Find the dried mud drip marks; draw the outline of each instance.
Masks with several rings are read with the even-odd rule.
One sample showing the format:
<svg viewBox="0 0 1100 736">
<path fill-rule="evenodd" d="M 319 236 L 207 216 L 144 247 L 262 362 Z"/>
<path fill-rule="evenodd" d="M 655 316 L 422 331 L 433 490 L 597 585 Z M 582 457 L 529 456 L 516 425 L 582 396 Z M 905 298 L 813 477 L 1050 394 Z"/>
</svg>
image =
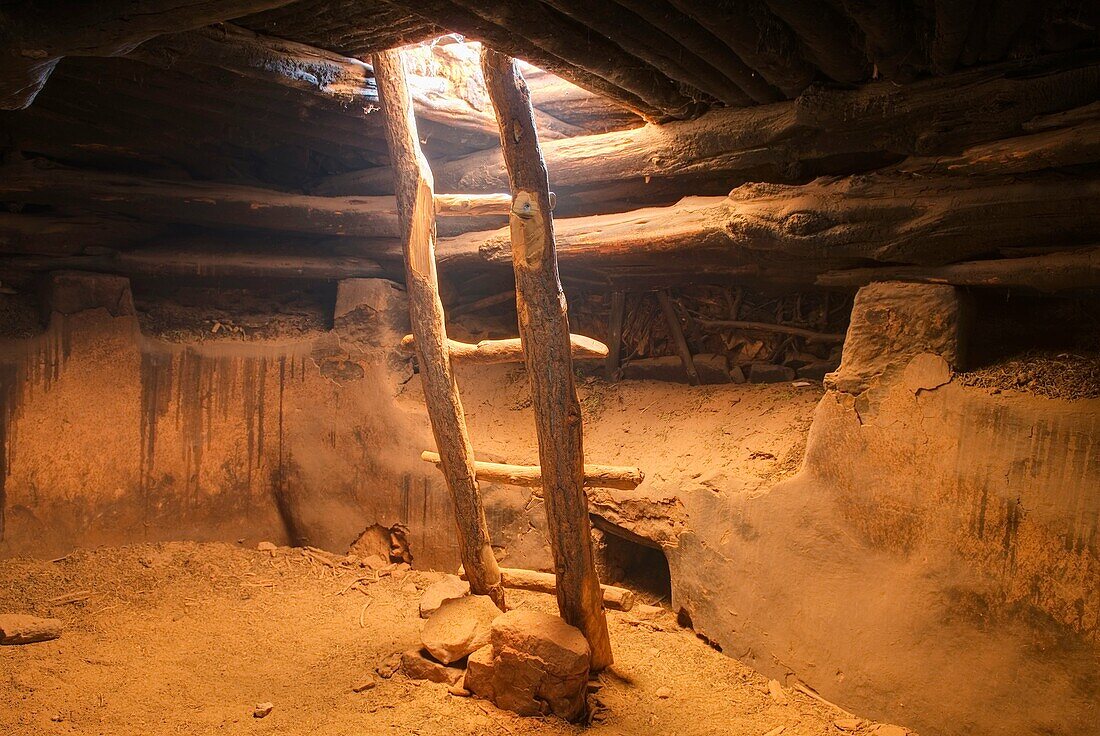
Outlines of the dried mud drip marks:
<svg viewBox="0 0 1100 736">
<path fill-rule="evenodd" d="M 6 513 L 6 480 L 9 472 L 11 447 L 9 440 L 9 432 L 16 408 L 16 397 L 19 374 L 17 366 L 13 364 L 0 364 L 0 542 L 4 539 Z"/>
<path fill-rule="evenodd" d="M 1100 416 L 1089 425 L 1072 427 L 1060 415 L 1040 416 L 1028 409 L 1020 413 L 1005 405 L 968 405 L 963 413 L 956 467 L 959 478 L 957 503 L 965 504 L 969 523 L 959 528 L 955 543 L 967 558 L 998 581 L 995 599 L 999 605 L 1021 606 L 1043 612 L 1065 627 L 1092 640 L 1100 640 L 1100 544 L 1100 497 L 1093 482 L 1100 470 Z M 1073 518 L 1053 526 L 1045 515 L 1048 508 L 1073 508 Z M 1006 474 L 998 458 L 1019 458 Z M 1027 433 L 1012 428 L 1028 425 Z M 1041 406 L 1044 399 L 1034 399 L 1034 406 Z M 1060 548 L 1063 554 L 1050 554 Z"/>
<path fill-rule="evenodd" d="M 21 340 L 11 351 L 14 355 L 15 361 L 0 363 L 0 542 L 5 538 L 7 504 L 6 482 L 11 470 L 15 449 L 16 420 L 23 405 L 32 398 L 39 387 L 45 392 L 49 391 L 59 378 L 71 353 L 71 328 L 63 315 L 55 315 L 55 319 L 51 330 L 27 340 Z"/>
<path fill-rule="evenodd" d="M 287 467 L 290 458 L 284 439 L 284 405 L 287 380 L 305 380 L 306 360 L 298 356 L 206 355 L 190 347 L 182 350 L 143 349 L 141 357 L 140 490 L 146 520 L 154 511 L 154 500 L 164 495 L 164 487 L 177 481 L 168 473 L 158 470 L 157 453 L 179 449 L 184 459 L 184 496 L 190 509 L 200 508 L 204 492 L 226 490 L 204 488 L 203 459 L 217 431 L 214 423 L 236 425 L 242 436 L 244 468 L 243 488 L 234 489 L 250 495 L 268 489 L 291 539 L 301 537 L 290 508 Z M 273 393 L 277 396 L 276 441 L 273 448 L 269 440 L 270 422 L 267 413 Z M 256 488 L 259 478 L 269 481 L 269 489 Z M 174 433 L 175 439 L 165 446 L 165 433 Z M 270 459 L 265 451 L 274 450 Z M 270 466 L 269 474 L 260 472 Z M 235 499 L 244 504 L 248 499 Z"/>
</svg>

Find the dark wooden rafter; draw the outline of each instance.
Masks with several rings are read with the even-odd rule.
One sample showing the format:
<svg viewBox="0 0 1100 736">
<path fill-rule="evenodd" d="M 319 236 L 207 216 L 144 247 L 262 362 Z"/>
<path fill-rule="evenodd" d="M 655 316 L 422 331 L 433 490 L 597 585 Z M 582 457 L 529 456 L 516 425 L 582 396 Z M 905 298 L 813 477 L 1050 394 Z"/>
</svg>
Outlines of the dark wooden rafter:
<svg viewBox="0 0 1100 736">
<path fill-rule="evenodd" d="M 596 202 L 607 211 L 614 207 L 613 197 L 623 202 L 674 201 L 685 188 L 704 193 L 726 192 L 732 181 L 796 181 L 815 170 L 831 174 L 829 161 L 840 162 L 837 171 L 850 170 L 854 159 L 886 164 L 907 155 L 953 155 L 972 145 L 1020 135 L 1032 119 L 1085 105 L 1100 96 L 1100 64 L 1094 54 L 1053 56 L 1041 65 L 1009 63 L 901 86 L 886 82 L 851 91 L 808 92 L 797 101 L 761 107 L 713 111 L 697 119 L 544 143 L 543 150 L 552 172 L 560 210 Z M 501 191 L 507 186 L 507 174 L 500 150 L 488 150 L 436 166 L 436 185 L 442 191 L 470 192 Z M 316 190 L 326 194 L 380 194 L 391 191 L 392 181 L 387 168 L 377 168 L 330 178 Z"/>
<path fill-rule="evenodd" d="M 666 33 L 661 27 L 652 25 L 643 17 L 625 8 L 610 4 L 593 3 L 586 0 L 543 0 L 546 4 L 608 38 L 627 52 L 649 64 L 680 84 L 680 88 L 687 94 L 698 97 L 698 90 L 728 105 L 741 106 L 752 103 L 752 99 L 737 85 L 716 68 Z"/>
<path fill-rule="evenodd" d="M 391 50 L 374 54 L 373 59 L 395 175 L 410 313 L 427 408 L 441 460 L 441 466 L 451 494 L 457 526 L 460 554 L 474 594 L 489 595 L 503 610 L 504 597 L 499 568 L 492 549 L 479 488 L 476 479 L 473 450 L 466 427 L 465 417 L 448 351 L 448 341 L 442 305 L 440 301 L 434 251 L 436 235 L 431 173 L 418 142 L 411 95 L 406 82 L 400 52 Z"/>
<path fill-rule="evenodd" d="M 827 2 L 819 0 L 767 0 L 768 8 L 790 27 L 798 39 L 806 57 L 828 76 L 838 82 L 857 83 L 867 79 L 870 71 L 870 64 L 863 51 L 864 43 L 863 35 L 855 25 Z"/>
<path fill-rule="evenodd" d="M 62 3 L 16 3 L 4 9 L 4 32 L 0 38 L 0 109 L 22 109 L 31 104 L 60 60 L 67 56 L 113 56 L 125 54 L 141 43 L 162 34 L 201 27 L 213 23 L 288 4 L 290 0 L 172 0 L 114 0 L 92 3 L 76 0 Z"/>
<path fill-rule="evenodd" d="M 613 660 L 598 578 L 595 568 L 587 497 L 584 491 L 584 462 L 581 412 L 574 383 L 566 301 L 559 281 L 547 171 L 539 147 L 528 90 L 514 59 L 486 48 L 483 57 L 483 71 L 500 127 L 501 143 L 511 182 L 513 199 L 510 235 L 520 329 L 536 422 L 543 492 L 547 512 L 551 550 L 555 564 L 557 601 L 562 617 L 584 634 L 591 648 L 591 669 L 596 672 L 609 666 Z"/>
<path fill-rule="evenodd" d="M 617 4 L 632 11 L 673 38 L 682 46 L 711 64 L 742 90 L 747 97 L 758 103 L 769 103 L 783 99 L 782 93 L 765 80 L 730 49 L 728 45 L 703 26 L 668 3 L 656 3 L 651 0 L 615 0 Z"/>
<path fill-rule="evenodd" d="M 604 95 L 651 121 L 693 116 L 703 109 L 680 93 L 673 82 L 642 62 L 630 56 L 609 41 L 598 37 L 556 11 L 533 0 L 491 6 L 463 0 L 384 0 L 411 13 L 436 20 L 440 25 L 474 39 L 489 43 L 493 48 L 525 60 L 585 88 Z"/>
<path fill-rule="evenodd" d="M 918 39 L 917 22 L 914 16 L 915 7 L 904 0 L 839 0 L 841 6 L 849 17 L 859 26 L 867 40 L 867 51 L 875 65 L 879 76 L 890 80 L 907 81 L 926 65 Z"/>
<path fill-rule="evenodd" d="M 933 0 L 934 26 L 930 55 L 931 69 L 938 74 L 947 74 L 954 70 L 965 46 L 978 4 L 977 0 Z"/>
<path fill-rule="evenodd" d="M 677 8 L 705 27 L 722 40 L 749 66 L 790 98 L 797 97 L 811 82 L 817 72 L 804 58 L 790 29 L 771 13 L 760 0 L 668 0 Z"/>
</svg>

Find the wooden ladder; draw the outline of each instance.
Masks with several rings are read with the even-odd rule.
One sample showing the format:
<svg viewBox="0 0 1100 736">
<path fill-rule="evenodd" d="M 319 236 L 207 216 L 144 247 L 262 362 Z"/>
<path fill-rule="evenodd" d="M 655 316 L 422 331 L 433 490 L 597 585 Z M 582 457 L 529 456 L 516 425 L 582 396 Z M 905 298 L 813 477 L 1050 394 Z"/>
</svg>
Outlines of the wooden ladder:
<svg viewBox="0 0 1100 736">
<path fill-rule="evenodd" d="M 485 49 L 482 60 L 483 73 L 497 116 L 512 195 L 434 195 L 432 174 L 419 144 L 411 98 L 399 50 L 374 54 L 373 63 L 394 172 L 398 214 L 401 224 L 412 334 L 401 345 L 417 354 L 427 407 L 439 453 L 424 452 L 423 459 L 436 463 L 444 475 L 454 503 L 462 561 L 473 593 L 490 595 L 503 610 L 505 606 L 501 573 L 492 551 L 477 480 L 543 487 L 556 579 L 555 590 L 562 618 L 582 631 L 591 646 L 593 671 L 601 670 L 613 662 L 599 583 L 595 569 L 585 485 L 633 489 L 643 480 L 638 468 L 589 465 L 583 463 L 582 422 L 572 371 L 572 357 L 605 357 L 608 348 L 591 338 L 569 334 L 566 303 L 558 275 L 548 178 L 538 141 L 528 89 L 513 58 Z M 448 340 L 435 263 L 436 215 L 509 213 L 520 338 L 482 341 L 474 345 Z M 540 458 L 538 467 L 475 462 L 452 364 L 464 361 L 474 363 L 525 362 L 530 379 Z"/>
</svg>

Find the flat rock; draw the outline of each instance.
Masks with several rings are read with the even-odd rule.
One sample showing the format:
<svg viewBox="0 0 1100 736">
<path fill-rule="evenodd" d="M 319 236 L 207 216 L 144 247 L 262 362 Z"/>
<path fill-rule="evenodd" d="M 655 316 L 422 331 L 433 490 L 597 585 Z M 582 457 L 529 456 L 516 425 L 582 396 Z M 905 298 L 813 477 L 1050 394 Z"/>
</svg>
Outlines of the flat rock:
<svg viewBox="0 0 1100 736">
<path fill-rule="evenodd" d="M 747 381 L 751 383 L 777 383 L 795 380 L 796 375 L 794 369 L 784 366 L 769 363 L 759 362 L 751 363 Z"/>
<path fill-rule="evenodd" d="M 693 363 L 702 384 L 723 384 L 733 382 L 730 372 L 726 355 L 704 353 L 693 356 Z"/>
<path fill-rule="evenodd" d="M 256 705 L 253 712 L 253 717 L 258 719 L 263 718 L 270 714 L 273 710 L 274 707 L 272 703 L 267 702 L 265 703 L 261 703 Z"/>
<path fill-rule="evenodd" d="M 457 667 L 449 667 L 432 659 L 426 651 L 419 649 L 403 652 L 401 660 L 401 669 L 406 676 L 414 680 L 424 680 L 454 686 L 463 679 L 464 671 Z"/>
<path fill-rule="evenodd" d="M 488 643 L 490 639 L 490 625 L 502 613 L 488 596 L 466 596 L 444 601 L 428 619 L 422 631 L 422 641 L 426 650 L 439 662 L 447 664 L 460 660 Z"/>
<path fill-rule="evenodd" d="M 428 586 L 422 594 L 419 606 L 419 613 L 421 618 L 427 618 L 438 609 L 444 601 L 463 597 L 469 594 L 469 583 L 454 575 L 448 575 L 442 579 Z"/>
<path fill-rule="evenodd" d="M 57 618 L 42 618 L 30 615 L 18 614 L 1 614 L 0 619 L 0 645 L 16 645 L 43 642 L 59 638 L 63 629 L 63 623 Z"/>
<path fill-rule="evenodd" d="M 524 715 L 537 715 L 551 713 L 570 721 L 577 721 L 586 714 L 586 693 L 589 671 L 590 649 L 581 632 L 556 616 L 536 611 L 514 610 L 500 616 L 493 622 L 491 640 L 493 657 L 492 672 L 493 699 L 497 706 Z"/>
</svg>

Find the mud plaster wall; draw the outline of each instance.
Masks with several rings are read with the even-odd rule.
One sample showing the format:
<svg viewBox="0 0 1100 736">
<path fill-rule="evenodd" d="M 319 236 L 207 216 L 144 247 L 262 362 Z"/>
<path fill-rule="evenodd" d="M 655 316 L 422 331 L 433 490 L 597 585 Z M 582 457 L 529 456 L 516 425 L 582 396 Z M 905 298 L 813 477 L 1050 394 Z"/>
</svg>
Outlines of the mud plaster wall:
<svg viewBox="0 0 1100 736">
<path fill-rule="evenodd" d="M 878 352 L 875 366 L 848 357 L 867 345 L 850 331 L 841 370 L 823 399 L 815 412 L 802 473 L 759 496 L 728 499 L 700 496 L 688 504 L 688 531 L 679 537 L 673 575 L 678 604 L 691 608 L 694 624 L 728 651 L 774 677 L 803 680 L 828 698 L 863 713 L 914 727 L 924 734 L 1100 734 L 1100 401 L 1061 401 L 1011 392 L 996 394 L 956 384 L 947 361 L 956 347 L 917 337 L 894 346 L 893 361 Z M 900 289 L 865 294 L 864 306 L 872 319 L 860 319 L 858 298 L 851 330 L 865 328 L 879 340 L 918 316 L 907 308 L 944 310 L 924 321 L 952 331 L 957 323 L 942 296 L 923 291 L 897 301 Z"/>
<path fill-rule="evenodd" d="M 908 725 L 926 734 L 1096 734 L 1099 730 L 1097 521 L 1100 503 L 1100 401 L 1070 402 L 959 386 L 950 376 L 961 327 L 953 292 L 904 287 L 857 302 L 841 371 L 824 395 L 778 386 L 690 387 L 642 382 L 581 385 L 586 451 L 592 462 L 642 465 L 648 478 L 636 491 L 593 492 L 593 508 L 600 518 L 663 548 L 672 572 L 673 606 L 688 613 L 697 631 L 728 653 L 789 684 L 800 679 L 826 697 L 861 714 Z M 408 526 L 415 565 L 454 570 L 458 561 L 447 493 L 436 472 L 417 459 L 433 443 L 415 378 L 392 349 L 403 331 L 401 294 L 385 282 L 365 280 L 342 285 L 335 330 L 292 343 L 167 344 L 140 334 L 134 315 L 116 299 L 62 301 L 45 336 L 0 345 L 0 428 L 4 441 L 4 554 L 60 555 L 73 546 L 184 538 L 309 543 L 340 551 L 370 524 Z M 536 462 L 529 405 L 520 371 L 500 366 L 459 371 L 475 442 L 484 459 Z M 542 501 L 522 489 L 484 488 L 493 538 L 506 565 L 547 568 Z M 802 473 L 776 486 L 772 468 L 790 461 L 818 395 Z"/>
<path fill-rule="evenodd" d="M 74 547 L 171 539 L 271 541 L 305 544 L 344 551 L 366 526 L 403 524 L 410 529 L 412 550 L 417 564 L 452 569 L 457 566 L 457 550 L 447 491 L 434 468 L 418 460 L 421 450 L 434 447 L 423 406 L 394 403 L 394 393 L 412 376 L 409 362 L 392 350 L 403 333 L 404 297 L 392 283 L 376 280 L 353 280 L 341 286 L 335 330 L 290 343 L 218 341 L 179 345 L 141 335 L 125 282 L 103 299 L 105 277 L 71 274 L 50 294 L 54 308 L 47 332 L 34 338 L 0 342 L 0 496 L 3 522 L 0 554 L 60 555 Z M 493 520 L 511 515 L 491 508 Z"/>
</svg>

